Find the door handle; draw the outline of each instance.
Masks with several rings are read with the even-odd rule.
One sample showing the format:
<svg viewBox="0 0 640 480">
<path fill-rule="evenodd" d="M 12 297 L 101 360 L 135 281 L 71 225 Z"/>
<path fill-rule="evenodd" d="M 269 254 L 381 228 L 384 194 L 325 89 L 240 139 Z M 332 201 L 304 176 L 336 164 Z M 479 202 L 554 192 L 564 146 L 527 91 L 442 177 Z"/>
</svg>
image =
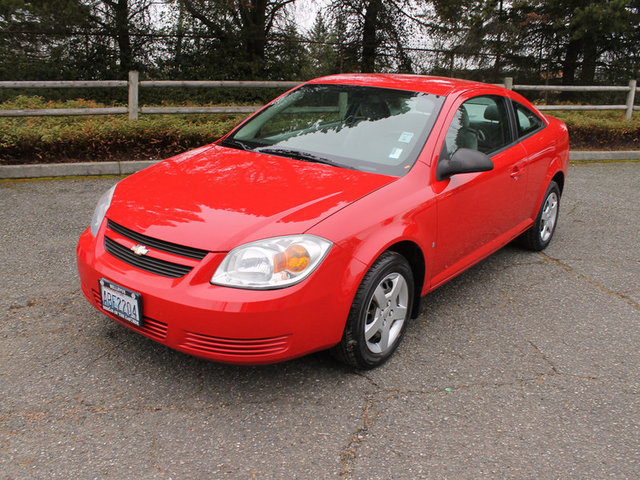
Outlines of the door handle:
<svg viewBox="0 0 640 480">
<path fill-rule="evenodd" d="M 511 169 L 510 176 L 513 178 L 517 180 L 518 178 L 522 173 L 523 169 L 519 166 L 515 166 Z"/>
</svg>

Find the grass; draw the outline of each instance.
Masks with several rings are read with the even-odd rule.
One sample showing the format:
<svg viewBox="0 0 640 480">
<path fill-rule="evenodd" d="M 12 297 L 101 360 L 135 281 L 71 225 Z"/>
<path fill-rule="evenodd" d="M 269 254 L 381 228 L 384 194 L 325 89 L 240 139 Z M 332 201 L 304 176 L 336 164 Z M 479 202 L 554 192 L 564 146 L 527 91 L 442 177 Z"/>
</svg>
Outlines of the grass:
<svg viewBox="0 0 640 480">
<path fill-rule="evenodd" d="M 246 115 L 142 115 L 138 121 L 130 122 L 125 115 L 74 117 L 28 117 L 12 118 L 0 117 L 0 164 L 41 163 L 151 159 L 161 159 L 212 142 L 237 125 Z M 548 113 L 562 119 L 568 125 L 573 149 L 596 149 L 601 150 L 640 149 L 640 112 L 629 122 L 624 120 L 624 113 L 601 111 L 556 111 Z M 95 108 L 105 106 L 100 103 L 81 99 L 52 102 L 37 96 L 20 96 L 0 104 L 0 109 L 69 108 Z"/>
</svg>

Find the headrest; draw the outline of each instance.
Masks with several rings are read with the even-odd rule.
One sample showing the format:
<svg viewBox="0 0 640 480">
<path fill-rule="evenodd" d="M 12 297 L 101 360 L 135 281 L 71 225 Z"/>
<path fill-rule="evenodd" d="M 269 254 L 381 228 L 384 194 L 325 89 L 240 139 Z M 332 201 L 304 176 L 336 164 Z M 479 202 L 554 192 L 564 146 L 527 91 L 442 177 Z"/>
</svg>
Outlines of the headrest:
<svg viewBox="0 0 640 480">
<path fill-rule="evenodd" d="M 364 102 L 360 105 L 359 114 L 369 120 L 376 120 L 388 117 L 390 116 L 390 112 L 387 104 L 380 99 L 376 95 Z"/>
<path fill-rule="evenodd" d="M 488 106 L 485 110 L 484 114 L 484 118 L 487 120 L 494 121 L 499 121 L 501 118 L 498 109 L 497 104 L 493 104 Z"/>
<path fill-rule="evenodd" d="M 459 115 L 460 122 L 460 126 L 464 128 L 468 128 L 470 125 L 470 121 L 468 113 L 465 106 L 461 106 L 459 110 L 460 116 Z"/>
</svg>

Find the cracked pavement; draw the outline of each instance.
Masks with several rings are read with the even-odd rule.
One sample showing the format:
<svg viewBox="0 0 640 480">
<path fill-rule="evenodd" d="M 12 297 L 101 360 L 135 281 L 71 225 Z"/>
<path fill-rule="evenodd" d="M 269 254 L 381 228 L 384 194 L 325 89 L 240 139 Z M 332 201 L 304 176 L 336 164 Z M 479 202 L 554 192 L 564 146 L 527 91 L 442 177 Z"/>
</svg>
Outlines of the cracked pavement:
<svg viewBox="0 0 640 480">
<path fill-rule="evenodd" d="M 562 201 L 558 232 L 548 249 L 537 255 L 509 245 L 425 298 L 424 314 L 410 324 L 402 345 L 388 364 L 371 372 L 350 372 L 321 353 L 275 366 L 243 367 L 216 364 L 174 352 L 111 321 L 90 307 L 79 291 L 74 252 L 77 238 L 90 220 L 96 200 L 117 178 L 90 178 L 0 182 L 0 365 L 0 478 L 351 478 L 355 479 L 476 478 L 638 478 L 640 474 L 640 163 L 572 165 Z"/>
</svg>

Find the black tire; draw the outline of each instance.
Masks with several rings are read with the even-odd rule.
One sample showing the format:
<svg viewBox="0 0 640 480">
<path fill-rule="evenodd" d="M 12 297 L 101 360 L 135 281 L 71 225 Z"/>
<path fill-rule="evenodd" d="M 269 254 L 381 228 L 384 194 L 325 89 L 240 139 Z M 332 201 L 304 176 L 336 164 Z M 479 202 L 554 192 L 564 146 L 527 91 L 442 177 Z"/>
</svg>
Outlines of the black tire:
<svg viewBox="0 0 640 480">
<path fill-rule="evenodd" d="M 521 246 L 532 251 L 540 251 L 546 248 L 550 242 L 556 229 L 559 211 L 560 201 L 560 190 L 556 182 L 552 181 L 549 185 L 545 194 L 534 224 L 517 239 Z"/>
<path fill-rule="evenodd" d="M 414 281 L 412 271 L 406 259 L 396 252 L 384 252 L 374 263 L 363 279 L 357 291 L 347 319 L 341 342 L 330 351 L 336 359 L 358 369 L 371 369 L 384 363 L 393 353 L 400 343 L 411 315 L 414 296 Z M 385 305 L 380 305 L 382 299 L 386 301 Z"/>
</svg>

